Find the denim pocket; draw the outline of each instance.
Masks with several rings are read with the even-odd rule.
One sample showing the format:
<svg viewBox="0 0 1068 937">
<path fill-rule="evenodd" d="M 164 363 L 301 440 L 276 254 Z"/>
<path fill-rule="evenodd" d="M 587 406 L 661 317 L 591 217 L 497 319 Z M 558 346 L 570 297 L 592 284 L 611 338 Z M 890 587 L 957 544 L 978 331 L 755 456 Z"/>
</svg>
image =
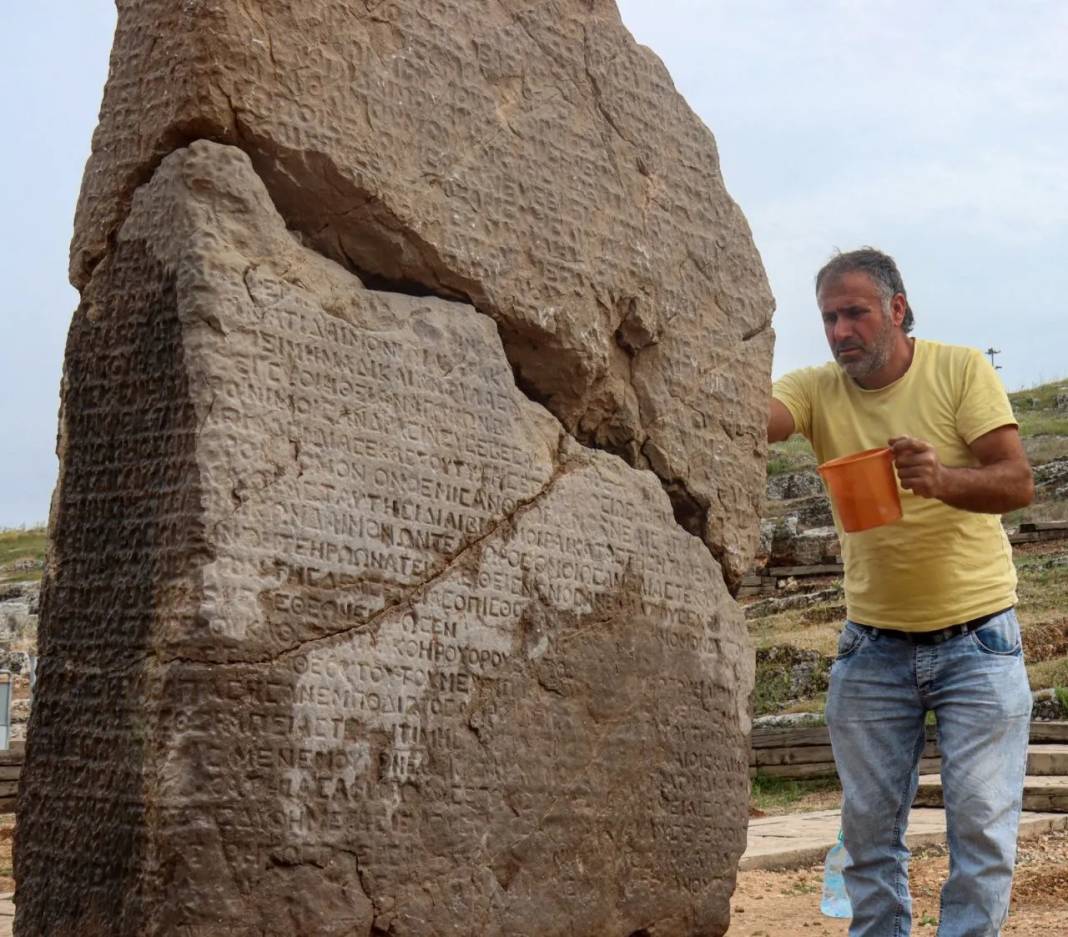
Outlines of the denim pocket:
<svg viewBox="0 0 1068 937">
<path fill-rule="evenodd" d="M 1018 656 L 1022 654 L 1022 641 L 1019 626 L 1014 612 L 1010 610 L 998 615 L 989 622 L 971 634 L 973 641 L 981 652 L 998 656 Z"/>
<path fill-rule="evenodd" d="M 848 622 L 847 622 L 840 634 L 838 641 L 836 660 L 842 660 L 850 656 L 858 650 L 865 638 L 864 633 Z"/>
</svg>

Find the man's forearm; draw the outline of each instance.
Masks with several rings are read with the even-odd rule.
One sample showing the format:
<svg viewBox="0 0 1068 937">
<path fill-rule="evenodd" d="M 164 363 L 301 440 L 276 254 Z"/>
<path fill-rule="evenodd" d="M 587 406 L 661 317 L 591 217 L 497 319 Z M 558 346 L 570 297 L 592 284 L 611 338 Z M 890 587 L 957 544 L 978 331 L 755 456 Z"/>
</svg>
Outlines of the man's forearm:
<svg viewBox="0 0 1068 937">
<path fill-rule="evenodd" d="M 1027 506 L 1033 499 L 1034 492 L 1032 475 L 1029 466 L 1013 460 L 976 467 L 949 468 L 942 466 L 938 489 L 933 496 L 953 507 L 971 512 L 1002 514 Z"/>
<path fill-rule="evenodd" d="M 928 441 L 908 436 L 895 437 L 889 440 L 901 486 L 921 497 L 937 499 L 957 509 L 981 513 L 1001 514 L 1029 505 L 1034 495 L 1032 472 L 1014 423 L 991 431 L 972 441 L 969 446 L 980 465 L 973 467 L 948 467 L 942 464 L 934 447 Z"/>
</svg>

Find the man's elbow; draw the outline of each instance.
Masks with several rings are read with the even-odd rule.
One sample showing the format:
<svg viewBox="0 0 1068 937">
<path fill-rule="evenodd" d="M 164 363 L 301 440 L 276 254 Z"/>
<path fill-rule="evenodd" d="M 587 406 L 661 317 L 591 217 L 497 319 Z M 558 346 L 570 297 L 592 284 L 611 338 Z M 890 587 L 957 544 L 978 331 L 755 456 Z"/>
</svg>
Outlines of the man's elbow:
<svg viewBox="0 0 1068 937">
<path fill-rule="evenodd" d="M 1016 483 L 1012 488 L 1014 496 L 1013 504 L 1009 511 L 1027 507 L 1034 501 L 1035 491 L 1033 474 L 1029 465 L 1025 464 L 1021 469 Z"/>
<path fill-rule="evenodd" d="M 1033 502 L 1035 494 L 1034 479 L 1029 469 L 1021 487 L 1021 502 L 1019 507 L 1027 507 Z"/>
</svg>

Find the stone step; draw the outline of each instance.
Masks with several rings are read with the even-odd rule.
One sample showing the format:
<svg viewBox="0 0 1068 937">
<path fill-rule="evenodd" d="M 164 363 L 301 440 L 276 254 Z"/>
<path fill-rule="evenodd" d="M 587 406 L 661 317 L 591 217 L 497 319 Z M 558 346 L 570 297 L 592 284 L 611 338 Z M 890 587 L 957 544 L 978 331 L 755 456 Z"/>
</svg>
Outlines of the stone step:
<svg viewBox="0 0 1068 937">
<path fill-rule="evenodd" d="M 1023 801 L 1023 810 L 1062 813 L 1068 813 L 1068 776 L 1030 775 L 1025 778 Z M 941 779 L 939 775 L 926 775 L 921 777 L 914 807 L 938 807 L 942 805 Z"/>
<path fill-rule="evenodd" d="M 794 779 L 834 777 L 836 773 L 831 747 L 823 727 L 810 730 L 794 730 L 796 741 L 793 747 L 773 747 L 774 738 L 766 732 L 767 738 L 753 735 L 750 757 L 750 777 L 757 774 Z M 1032 744 L 1028 748 L 1027 774 L 1033 776 L 1068 776 L 1068 744 Z M 939 770 L 938 747 L 932 736 L 926 746 L 919 767 L 920 774 L 936 774 Z M 828 744 L 813 744 L 824 739 Z"/>
<path fill-rule="evenodd" d="M 1068 776 L 1068 745 L 1030 745 L 1028 751 L 1027 774 L 1031 776 Z"/>
</svg>

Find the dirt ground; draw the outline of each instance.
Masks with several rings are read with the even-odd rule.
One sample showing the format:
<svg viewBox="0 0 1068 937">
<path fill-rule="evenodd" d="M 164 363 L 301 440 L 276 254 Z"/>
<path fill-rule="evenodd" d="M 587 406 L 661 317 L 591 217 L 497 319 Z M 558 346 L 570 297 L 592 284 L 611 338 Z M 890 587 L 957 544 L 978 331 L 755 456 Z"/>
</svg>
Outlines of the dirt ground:
<svg viewBox="0 0 1068 937">
<path fill-rule="evenodd" d="M 9 894 L 14 891 L 15 883 L 12 877 L 12 842 L 14 830 L 14 814 L 0 814 L 0 894 Z"/>
<path fill-rule="evenodd" d="M 824 918 L 819 911 L 822 882 L 822 866 L 789 872 L 740 872 L 732 906 L 732 922 L 727 937 L 844 937 L 848 931 L 848 922 Z M 1002 933 L 1003 937 L 1050 937 L 1068 934 L 1068 831 L 1061 830 L 1020 842 L 1010 915 Z M 944 849 L 928 849 L 915 853 L 910 868 L 913 902 L 913 935 L 933 935 L 936 931 L 940 888 L 946 875 L 948 862 Z"/>
</svg>

